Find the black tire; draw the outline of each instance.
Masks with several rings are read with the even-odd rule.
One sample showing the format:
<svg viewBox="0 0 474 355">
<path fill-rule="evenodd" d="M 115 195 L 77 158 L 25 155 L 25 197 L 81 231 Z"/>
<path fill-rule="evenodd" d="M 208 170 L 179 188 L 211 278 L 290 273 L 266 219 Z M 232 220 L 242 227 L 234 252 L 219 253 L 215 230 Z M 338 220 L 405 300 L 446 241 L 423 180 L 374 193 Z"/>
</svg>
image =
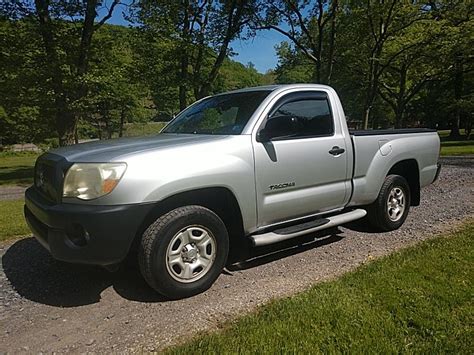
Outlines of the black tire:
<svg viewBox="0 0 474 355">
<path fill-rule="evenodd" d="M 410 208 L 410 188 L 405 178 L 398 175 L 387 175 L 377 198 L 367 209 L 367 218 L 372 228 L 376 231 L 390 231 L 395 230 L 402 226 L 406 219 Z M 394 209 L 389 208 L 388 202 L 391 192 L 395 189 L 399 189 L 403 192 L 404 202 L 404 208 L 402 213 L 395 217 L 394 214 Z M 390 216 L 390 213 L 392 213 L 392 217 L 397 219 L 393 220 Z"/>
<path fill-rule="evenodd" d="M 138 256 L 141 273 L 149 285 L 159 293 L 170 299 L 177 299 L 189 297 L 205 291 L 214 283 L 221 273 L 226 263 L 229 249 L 229 239 L 227 230 L 221 219 L 212 211 L 201 206 L 185 206 L 173 210 L 160 217 L 146 229 L 142 237 L 139 249 Z M 170 265 L 168 254 L 178 242 L 177 253 L 183 255 L 181 240 L 174 239 L 184 231 L 192 230 L 196 228 L 207 231 L 215 243 L 210 248 L 215 247 L 214 254 L 213 261 L 206 268 L 199 272 L 207 271 L 195 281 L 189 280 L 176 280 L 180 277 Z M 180 265 L 185 265 L 181 258 Z M 209 250 L 206 243 L 205 250 Z M 171 246 L 172 240 L 176 241 Z M 188 266 L 193 264 L 188 261 Z"/>
</svg>

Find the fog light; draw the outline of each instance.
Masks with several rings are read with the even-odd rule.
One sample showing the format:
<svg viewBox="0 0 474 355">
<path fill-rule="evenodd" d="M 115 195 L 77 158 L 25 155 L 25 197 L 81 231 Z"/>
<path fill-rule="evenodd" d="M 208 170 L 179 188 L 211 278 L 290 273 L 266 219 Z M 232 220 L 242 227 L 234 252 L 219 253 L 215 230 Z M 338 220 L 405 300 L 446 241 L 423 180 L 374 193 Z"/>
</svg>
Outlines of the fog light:
<svg viewBox="0 0 474 355">
<path fill-rule="evenodd" d="M 81 225 L 77 224 L 73 224 L 68 230 L 67 232 L 67 236 L 69 240 L 74 246 L 78 247 L 82 247 L 86 246 L 90 238 L 89 234 L 88 233 Z"/>
</svg>

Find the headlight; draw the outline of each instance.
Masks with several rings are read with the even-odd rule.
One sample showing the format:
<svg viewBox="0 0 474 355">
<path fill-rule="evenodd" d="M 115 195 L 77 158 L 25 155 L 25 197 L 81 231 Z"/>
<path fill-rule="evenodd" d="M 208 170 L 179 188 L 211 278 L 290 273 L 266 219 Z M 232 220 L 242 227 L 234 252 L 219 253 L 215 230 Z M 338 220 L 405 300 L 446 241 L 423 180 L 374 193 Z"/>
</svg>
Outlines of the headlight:
<svg viewBox="0 0 474 355">
<path fill-rule="evenodd" d="M 63 187 L 63 197 L 75 197 L 84 200 L 91 200 L 105 195 L 111 192 L 118 184 L 126 169 L 126 163 L 74 163 L 69 169 L 66 174 Z"/>
</svg>

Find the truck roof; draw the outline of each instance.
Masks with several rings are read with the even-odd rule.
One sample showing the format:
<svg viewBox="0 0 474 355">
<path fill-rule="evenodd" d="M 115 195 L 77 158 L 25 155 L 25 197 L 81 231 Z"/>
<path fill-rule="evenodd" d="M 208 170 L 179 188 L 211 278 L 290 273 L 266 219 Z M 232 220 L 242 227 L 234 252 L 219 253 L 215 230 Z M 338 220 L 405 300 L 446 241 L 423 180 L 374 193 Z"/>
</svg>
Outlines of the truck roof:
<svg viewBox="0 0 474 355">
<path fill-rule="evenodd" d="M 299 84 L 288 84 L 270 85 L 251 87 L 230 91 L 230 93 L 240 92 L 259 91 L 274 91 L 278 89 L 302 88 L 304 88 L 325 89 L 330 88 L 326 85 L 307 83 L 301 83 Z"/>
</svg>

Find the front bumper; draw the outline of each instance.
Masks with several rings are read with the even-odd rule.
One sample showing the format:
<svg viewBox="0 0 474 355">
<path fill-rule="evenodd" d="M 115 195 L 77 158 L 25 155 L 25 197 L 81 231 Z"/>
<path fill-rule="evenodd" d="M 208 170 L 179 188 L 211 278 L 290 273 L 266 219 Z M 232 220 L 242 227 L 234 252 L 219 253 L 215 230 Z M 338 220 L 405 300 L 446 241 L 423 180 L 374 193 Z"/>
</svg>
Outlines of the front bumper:
<svg viewBox="0 0 474 355">
<path fill-rule="evenodd" d="M 153 207 L 153 204 L 144 204 L 101 206 L 78 204 L 53 204 L 45 199 L 33 187 L 26 190 L 24 211 L 26 220 L 35 237 L 52 255 L 56 259 L 69 262 L 102 265 L 108 265 L 120 262 L 125 258 L 139 229 L 146 217 Z"/>
</svg>

